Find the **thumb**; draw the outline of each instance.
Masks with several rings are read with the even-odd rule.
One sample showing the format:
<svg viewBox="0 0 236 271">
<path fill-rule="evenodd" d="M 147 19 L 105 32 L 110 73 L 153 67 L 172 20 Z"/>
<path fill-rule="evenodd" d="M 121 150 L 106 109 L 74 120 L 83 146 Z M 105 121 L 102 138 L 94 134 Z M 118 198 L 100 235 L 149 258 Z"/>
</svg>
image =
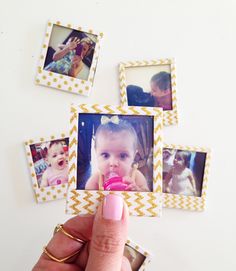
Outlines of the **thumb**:
<svg viewBox="0 0 236 271">
<path fill-rule="evenodd" d="M 128 217 L 128 212 L 127 207 L 123 200 L 120 196 L 114 194 L 110 194 L 105 197 L 102 205 L 100 205 L 97 211 L 94 222 L 89 257 L 87 264 L 86 271 L 120 271 L 121 267 L 124 249 L 125 244 L 127 239 Z"/>
</svg>

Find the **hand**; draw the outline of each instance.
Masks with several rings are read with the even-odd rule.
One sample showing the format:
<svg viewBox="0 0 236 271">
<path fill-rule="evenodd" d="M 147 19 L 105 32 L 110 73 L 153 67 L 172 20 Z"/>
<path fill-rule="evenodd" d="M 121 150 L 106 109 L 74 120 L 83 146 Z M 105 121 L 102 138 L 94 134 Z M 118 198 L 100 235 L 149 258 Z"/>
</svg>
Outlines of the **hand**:
<svg viewBox="0 0 236 271">
<path fill-rule="evenodd" d="M 76 55 L 75 55 L 72 60 L 72 68 L 74 69 L 78 68 L 79 65 L 82 60 L 82 58 L 80 56 Z"/>
<path fill-rule="evenodd" d="M 74 50 L 80 42 L 80 39 L 76 37 L 73 37 L 69 38 L 69 39 L 66 44 L 66 47 L 70 50 Z"/>
<path fill-rule="evenodd" d="M 46 247 L 49 252 L 54 256 L 59 259 L 78 252 L 77 254 L 64 262 L 59 263 L 52 259 L 44 253 L 42 255 L 32 271 L 80 271 L 84 270 L 89 271 L 132 271 L 128 260 L 123 256 L 124 246 L 127 240 L 128 212 L 127 207 L 123 201 L 122 198 L 116 195 L 110 194 L 105 197 L 102 205 L 100 205 L 95 216 L 87 216 L 83 217 L 77 216 L 69 220 L 63 225 L 63 229 L 68 233 L 75 237 L 87 242 L 84 244 L 70 238 L 61 231 L 58 231 L 53 237 Z"/>
<path fill-rule="evenodd" d="M 134 180 L 129 176 L 124 176 L 123 178 L 123 182 L 129 186 L 124 190 L 129 191 L 138 191 L 140 190 L 138 186 L 136 184 Z"/>
</svg>

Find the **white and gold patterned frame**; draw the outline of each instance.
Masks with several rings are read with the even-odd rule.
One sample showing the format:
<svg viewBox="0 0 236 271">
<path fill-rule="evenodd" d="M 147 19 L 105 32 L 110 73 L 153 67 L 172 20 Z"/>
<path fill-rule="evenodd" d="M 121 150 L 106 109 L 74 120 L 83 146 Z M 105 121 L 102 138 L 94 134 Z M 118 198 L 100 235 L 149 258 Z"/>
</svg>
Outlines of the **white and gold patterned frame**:
<svg viewBox="0 0 236 271">
<path fill-rule="evenodd" d="M 201 152 L 206 154 L 205 164 L 203 178 L 201 195 L 200 197 L 194 196 L 176 195 L 178 194 L 163 193 L 163 207 L 170 208 L 175 208 L 188 210 L 195 211 L 202 211 L 205 209 L 206 203 L 206 192 L 207 190 L 209 173 L 210 159 L 211 154 L 210 149 L 206 148 L 198 147 L 194 147 L 178 145 L 170 144 L 165 144 L 164 143 L 163 148 L 167 148 L 176 150 L 180 150 L 194 152 Z"/>
<path fill-rule="evenodd" d="M 131 67 L 138 67 L 153 66 L 170 65 L 171 76 L 172 96 L 172 110 L 164 111 L 163 112 L 163 123 L 165 126 L 178 124 L 178 118 L 176 90 L 176 71 L 175 60 L 173 59 L 156 59 L 158 60 L 142 61 L 135 61 L 123 62 L 119 64 L 119 73 L 120 89 L 121 105 L 124 106 L 128 106 L 127 94 L 126 89 L 127 85 L 126 82 L 126 78 L 125 69 Z"/>
<path fill-rule="evenodd" d="M 70 130 L 69 162 L 69 182 L 67 200 L 66 212 L 70 214 L 93 214 L 104 196 L 110 193 L 114 193 L 123 197 L 127 204 L 131 215 L 138 216 L 160 216 L 162 209 L 162 132 L 163 121 L 162 116 L 162 109 L 158 108 L 126 107 L 106 105 L 97 105 L 99 104 L 90 105 L 82 104 L 76 107 L 74 106 L 71 107 Z M 81 113 L 113 114 L 126 115 L 140 115 L 153 116 L 154 121 L 153 134 L 153 192 L 142 192 L 102 191 L 80 190 L 76 190 L 77 177 L 77 162 L 78 128 L 78 120 L 80 112 Z"/>
<path fill-rule="evenodd" d="M 82 95 L 89 96 L 91 89 L 93 85 L 98 59 L 100 47 L 100 43 L 103 36 L 103 32 L 98 32 L 91 29 L 71 24 L 66 24 L 59 21 L 48 21 L 47 28 L 44 40 L 40 57 L 39 64 L 37 68 L 36 83 L 42 85 L 73 93 Z M 85 32 L 89 34 L 97 35 L 97 39 L 93 57 L 92 63 L 90 68 L 89 75 L 87 80 L 83 80 L 64 75 L 44 70 L 44 64 L 51 35 L 52 31 L 54 25 L 65 27 L 74 30 Z"/>
<path fill-rule="evenodd" d="M 151 259 L 151 254 L 146 250 L 129 239 L 128 239 L 126 243 L 126 245 L 130 246 L 131 247 L 138 252 L 144 256 L 145 258 L 142 264 L 137 271 L 144 271 L 149 263 L 150 263 Z"/>
<path fill-rule="evenodd" d="M 31 152 L 30 145 L 46 142 L 54 140 L 62 140 L 66 138 L 70 138 L 65 133 L 61 133 L 61 134 L 49 136 L 50 137 L 42 137 L 38 139 L 28 139 L 30 140 L 24 142 L 27 158 L 30 174 L 32 180 L 32 184 L 35 196 L 35 199 L 37 203 L 47 202 L 48 201 L 66 198 L 67 194 L 67 192 L 68 184 L 62 184 L 53 186 L 43 187 L 39 187 L 37 179 Z"/>
</svg>

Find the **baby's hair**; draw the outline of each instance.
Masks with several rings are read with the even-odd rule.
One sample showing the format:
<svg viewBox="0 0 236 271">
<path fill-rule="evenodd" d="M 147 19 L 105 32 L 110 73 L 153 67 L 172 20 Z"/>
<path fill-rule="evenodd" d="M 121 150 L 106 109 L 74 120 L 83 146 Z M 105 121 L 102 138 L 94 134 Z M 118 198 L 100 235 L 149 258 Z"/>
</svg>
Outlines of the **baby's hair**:
<svg viewBox="0 0 236 271">
<path fill-rule="evenodd" d="M 107 132 L 116 133 L 124 131 L 130 132 L 129 133 L 133 136 L 134 140 L 134 149 L 136 150 L 137 148 L 138 140 L 136 132 L 132 125 L 127 121 L 125 120 L 119 119 L 119 123 L 117 124 L 110 121 L 105 124 L 100 124 L 97 129 L 95 135 L 95 147 L 96 149 L 97 139 L 99 134 L 103 132 Z"/>
<path fill-rule="evenodd" d="M 50 141 L 49 145 L 43 149 L 43 157 L 46 158 L 48 154 L 48 150 L 54 145 L 60 144 L 63 145 L 63 140 L 59 140 L 61 139 L 58 140 L 54 140 Z"/>
<path fill-rule="evenodd" d="M 159 88 L 159 89 L 164 91 L 165 90 L 171 89 L 171 78 L 170 73 L 168 73 L 164 71 L 163 71 L 161 72 L 160 72 L 152 76 L 151 81 L 152 82 L 154 82 Z"/>
<path fill-rule="evenodd" d="M 175 155 L 175 156 L 178 155 L 184 160 L 184 163 L 186 167 L 190 167 L 189 166 L 191 155 L 192 154 L 186 151 L 178 150 L 177 151 Z"/>
<path fill-rule="evenodd" d="M 84 42 L 90 45 L 94 45 L 93 44 L 92 40 L 88 37 L 83 37 L 85 38 L 82 38 L 80 42 Z"/>
</svg>

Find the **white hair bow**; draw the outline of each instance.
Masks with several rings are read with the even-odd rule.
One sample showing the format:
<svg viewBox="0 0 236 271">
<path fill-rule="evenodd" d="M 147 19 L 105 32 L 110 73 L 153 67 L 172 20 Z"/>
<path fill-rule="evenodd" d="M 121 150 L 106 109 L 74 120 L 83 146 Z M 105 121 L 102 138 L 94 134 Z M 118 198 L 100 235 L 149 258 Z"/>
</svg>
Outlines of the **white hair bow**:
<svg viewBox="0 0 236 271">
<path fill-rule="evenodd" d="M 119 117 L 117 116 L 113 116 L 110 118 L 106 116 L 102 116 L 101 119 L 101 124 L 104 125 L 109 123 L 110 122 L 114 124 L 117 124 L 118 126 L 119 122 Z"/>
</svg>

